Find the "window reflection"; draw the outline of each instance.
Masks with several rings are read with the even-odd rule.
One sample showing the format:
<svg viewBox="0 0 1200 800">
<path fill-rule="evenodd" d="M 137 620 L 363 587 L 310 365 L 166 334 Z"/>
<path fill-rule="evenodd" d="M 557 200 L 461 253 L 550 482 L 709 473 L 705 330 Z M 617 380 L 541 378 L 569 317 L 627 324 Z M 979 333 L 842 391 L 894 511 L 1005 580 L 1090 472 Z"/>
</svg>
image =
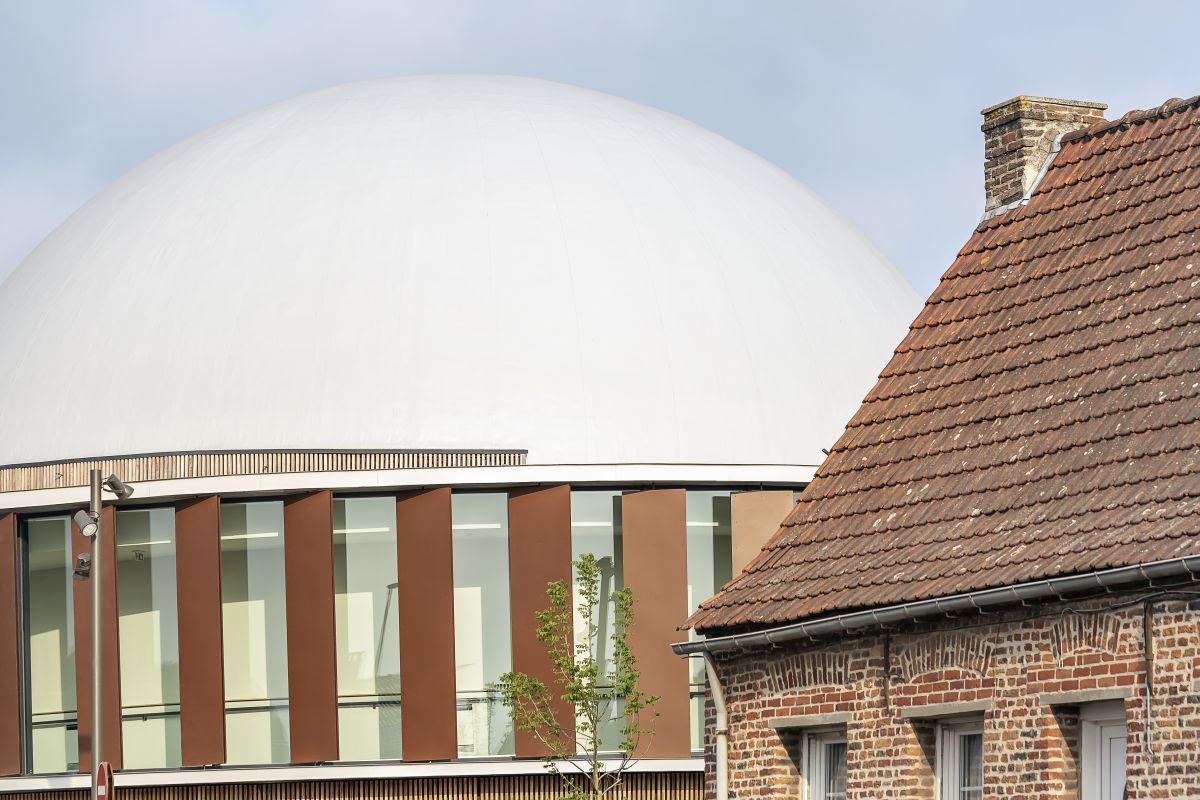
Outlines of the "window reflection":
<svg viewBox="0 0 1200 800">
<path fill-rule="evenodd" d="M 288 701 L 283 510 L 282 501 L 221 504 L 221 576 L 227 754 L 227 764 L 287 763 L 290 755 Z"/>
<path fill-rule="evenodd" d="M 459 756 L 511 754 L 515 751 L 510 713 L 489 688 L 503 674 L 511 669 L 511 612 L 509 586 L 507 493 L 454 493 L 452 497 L 453 556 L 458 748 Z"/>
<path fill-rule="evenodd" d="M 599 596 L 602 600 L 597 610 L 595 622 L 598 629 L 596 647 L 598 667 L 603 675 L 608 671 L 612 645 L 611 638 L 614 628 L 614 610 L 611 602 L 606 602 L 613 592 L 623 588 L 622 526 L 621 519 L 621 491 L 573 491 L 571 495 L 572 554 L 573 561 L 586 552 L 596 557 L 600 570 Z M 613 703 L 606 723 L 600 729 L 600 744 L 606 750 L 615 750 L 621 745 L 623 720 L 619 703 Z M 576 645 L 585 645 L 585 621 L 578 613 L 579 594 L 577 581 L 574 581 L 574 594 Z"/>
<path fill-rule="evenodd" d="M 701 602 L 715 594 L 732 576 L 732 532 L 730 491 L 699 491 L 687 490 L 686 497 L 688 602 L 687 615 L 691 615 Z M 702 657 L 694 656 L 689 659 L 691 672 L 691 746 L 694 751 L 702 749 L 703 735 L 703 708 L 706 680 L 704 664 Z"/>
<path fill-rule="evenodd" d="M 67 517 L 29 519 L 25 521 L 25 640 L 28 681 L 28 717 L 31 772 L 50 773 L 78 770 L 78 758 L 74 625 L 73 612 L 73 566 L 70 523 Z"/>
<path fill-rule="evenodd" d="M 180 766 L 179 689 L 174 508 L 157 509 L 118 511 L 116 518 L 116 538 L 122 720 L 122 751 L 124 767 L 130 769 Z"/>
<path fill-rule="evenodd" d="M 399 634 L 397 614 L 397 560 L 394 497 L 358 497 L 333 500 L 334 576 L 339 717 L 339 751 L 341 760 L 371 760 L 401 757 Z"/>
</svg>

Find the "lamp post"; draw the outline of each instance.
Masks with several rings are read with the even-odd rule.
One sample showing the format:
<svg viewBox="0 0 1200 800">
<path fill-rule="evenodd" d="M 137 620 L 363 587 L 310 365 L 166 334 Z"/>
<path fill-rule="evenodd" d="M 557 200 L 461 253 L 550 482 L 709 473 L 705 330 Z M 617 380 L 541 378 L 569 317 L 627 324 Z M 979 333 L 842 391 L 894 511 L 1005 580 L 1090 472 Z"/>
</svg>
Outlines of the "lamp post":
<svg viewBox="0 0 1200 800">
<path fill-rule="evenodd" d="M 116 495 L 118 499 L 127 499 L 133 492 L 133 488 L 123 482 L 114 474 L 103 480 L 99 469 L 91 469 L 89 475 L 90 499 L 88 511 L 77 512 L 74 518 L 81 534 L 91 540 L 90 578 L 91 582 L 91 671 L 92 699 L 91 748 L 92 800 L 102 800 L 99 791 L 102 764 L 103 730 L 102 717 L 103 709 L 102 686 L 103 662 L 101 656 L 102 592 L 103 560 L 101 556 L 101 542 L 104 534 L 102 520 L 102 491 L 107 490 Z"/>
</svg>

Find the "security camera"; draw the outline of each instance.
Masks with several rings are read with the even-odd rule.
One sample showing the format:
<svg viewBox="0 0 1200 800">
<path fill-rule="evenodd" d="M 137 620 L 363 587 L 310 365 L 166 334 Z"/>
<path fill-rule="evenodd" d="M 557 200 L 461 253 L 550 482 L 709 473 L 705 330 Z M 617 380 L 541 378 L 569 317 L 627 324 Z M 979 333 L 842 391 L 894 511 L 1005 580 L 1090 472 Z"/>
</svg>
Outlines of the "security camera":
<svg viewBox="0 0 1200 800">
<path fill-rule="evenodd" d="M 76 579 L 81 580 L 87 579 L 90 575 L 91 567 L 91 555 L 87 553 L 82 553 L 77 556 L 73 572 Z"/>
</svg>

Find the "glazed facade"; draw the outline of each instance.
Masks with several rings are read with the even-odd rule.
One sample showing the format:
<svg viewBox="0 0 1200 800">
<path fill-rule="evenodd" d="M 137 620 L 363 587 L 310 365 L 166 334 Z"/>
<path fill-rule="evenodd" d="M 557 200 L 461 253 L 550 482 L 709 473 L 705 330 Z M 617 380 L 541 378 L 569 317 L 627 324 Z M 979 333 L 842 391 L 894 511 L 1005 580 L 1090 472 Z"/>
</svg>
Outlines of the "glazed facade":
<svg viewBox="0 0 1200 800">
<path fill-rule="evenodd" d="M 308 492 L 298 495 L 196 498 L 174 503 L 126 502 L 108 510 L 116 646 L 104 658 L 119 666 L 105 690 L 106 703 L 119 696 L 119 735 L 107 737 L 104 757 L 125 771 L 342 762 L 374 762 L 539 757 L 544 752 L 517 732 L 492 687 L 510 669 L 538 672 L 542 655 L 527 644 L 547 578 L 569 575 L 571 558 L 590 551 L 600 560 L 604 593 L 629 584 L 639 599 L 635 642 L 648 688 L 662 697 L 660 734 L 643 754 L 651 758 L 687 758 L 700 749 L 704 676 L 701 663 L 684 666 L 666 647 L 678 632 L 658 619 L 679 621 L 732 576 L 736 538 L 750 549 L 774 532 L 774 526 L 738 512 L 733 499 L 789 504 L 796 487 L 754 488 L 700 486 L 680 488 L 550 486 L 369 493 Z M 18 585 L 22 775 L 54 775 L 88 770 L 86 695 L 90 656 L 77 620 L 87 616 L 87 582 L 73 578 L 74 556 L 84 547 L 67 511 L 7 515 Z M 189 587 L 219 583 L 218 637 L 199 624 L 205 602 Z M 405 619 L 435 622 L 440 610 L 451 631 L 445 638 L 405 635 Z M 323 713 L 336 720 L 332 738 L 297 720 L 320 720 Z M 204 657 L 211 666 L 214 644 L 220 648 L 220 671 L 198 668 Z M 420 697 L 406 704 L 404 689 L 410 679 Z M 209 523 L 196 525 L 196 508 L 210 508 Z M 203 656 L 187 656 L 189 642 L 203 644 Z M 620 719 L 614 719 L 606 738 L 617 742 Z M 631 525 L 624 517 L 633 496 L 637 510 Z M 211 569 L 196 547 L 212 549 Z M 219 710 L 198 699 L 220 697 Z M 601 629 L 611 629 L 609 614 L 602 611 Z"/>
</svg>

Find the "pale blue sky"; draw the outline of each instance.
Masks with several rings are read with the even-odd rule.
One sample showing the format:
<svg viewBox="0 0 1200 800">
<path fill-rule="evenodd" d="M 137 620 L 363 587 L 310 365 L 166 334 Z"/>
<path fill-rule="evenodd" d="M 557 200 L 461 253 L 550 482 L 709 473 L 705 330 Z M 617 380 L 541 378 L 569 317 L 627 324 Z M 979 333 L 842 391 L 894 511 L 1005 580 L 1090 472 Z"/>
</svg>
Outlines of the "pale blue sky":
<svg viewBox="0 0 1200 800">
<path fill-rule="evenodd" d="M 844 213 L 898 265 L 923 295 L 931 289 L 973 227 L 982 208 L 980 108 L 1022 92 L 1109 102 L 1111 115 L 1200 92 L 1200 49 L 1194 45 L 1200 6 L 1189 2 L 775 2 L 498 0 L 421 2 L 329 0 L 78 2 L 0 0 L 0 277 L 6 274 L 47 234 L 86 199 L 125 171 L 166 146 L 223 118 L 308 90 L 358 79 L 426 72 L 475 72 L 531 75 L 573 83 L 661 107 L 715 130 L 783 167 Z"/>
</svg>

